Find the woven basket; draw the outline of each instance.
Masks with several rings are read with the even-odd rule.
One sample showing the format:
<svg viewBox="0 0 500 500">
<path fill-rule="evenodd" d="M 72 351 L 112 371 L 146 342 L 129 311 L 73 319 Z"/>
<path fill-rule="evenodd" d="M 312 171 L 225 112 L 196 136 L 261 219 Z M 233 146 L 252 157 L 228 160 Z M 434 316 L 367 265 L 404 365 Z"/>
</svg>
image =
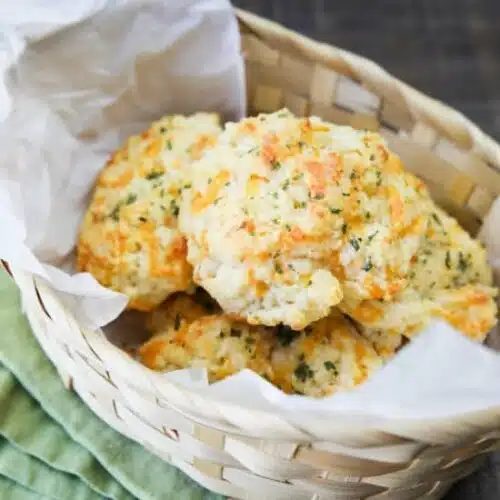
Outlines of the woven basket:
<svg viewBox="0 0 500 500">
<path fill-rule="evenodd" d="M 251 499 L 398 499 L 441 498 L 455 481 L 469 474 L 480 465 L 484 454 L 500 446 L 500 424 L 495 429 L 490 419 L 478 414 L 447 421 L 427 422 L 425 426 L 391 421 L 381 423 L 377 430 L 366 428 L 362 435 L 351 430 L 351 422 L 314 415 L 307 425 L 301 426 L 265 411 L 252 412 L 237 406 L 210 400 L 180 387 L 135 362 L 111 344 L 100 331 L 94 332 L 82 329 L 53 293 L 31 275 L 11 266 L 9 270 L 20 288 L 24 307 L 36 337 L 69 388 L 73 388 L 96 414 L 113 427 L 179 468 L 205 487 L 229 497 Z M 237 11 L 242 35 L 248 82 L 248 104 L 251 113 L 273 111 L 285 106 L 298 115 L 317 115 L 333 122 L 380 131 L 392 149 L 401 155 L 409 168 L 425 179 L 435 198 L 472 233 L 476 232 L 500 190 L 500 147 L 459 113 L 419 93 L 391 76 L 375 64 L 345 51 L 314 42 L 278 25 L 242 11 Z"/>
</svg>

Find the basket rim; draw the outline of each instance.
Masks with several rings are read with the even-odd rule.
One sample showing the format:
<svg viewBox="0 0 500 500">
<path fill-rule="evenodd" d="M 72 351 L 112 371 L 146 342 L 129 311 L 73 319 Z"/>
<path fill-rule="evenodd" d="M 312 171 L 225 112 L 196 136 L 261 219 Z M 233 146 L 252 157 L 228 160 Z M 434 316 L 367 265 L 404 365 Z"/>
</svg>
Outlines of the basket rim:
<svg viewBox="0 0 500 500">
<path fill-rule="evenodd" d="M 361 66 L 365 75 L 371 77 L 375 80 L 384 80 L 384 84 L 397 89 L 401 97 L 410 105 L 409 109 L 412 114 L 429 123 L 435 128 L 435 123 L 442 123 L 446 119 L 461 129 L 461 133 L 468 136 L 472 145 L 471 152 L 475 152 L 486 161 L 500 169 L 500 142 L 491 136 L 464 114 L 451 106 L 439 100 L 428 95 L 391 74 L 380 65 L 368 58 L 325 42 L 321 42 L 288 28 L 277 22 L 240 8 L 234 8 L 238 20 L 251 32 L 260 35 L 260 33 L 271 34 L 289 43 L 300 50 L 306 47 L 317 54 L 328 67 L 338 55 L 348 66 L 350 71 L 364 84 L 364 79 L 358 70 Z"/>
<path fill-rule="evenodd" d="M 393 77 L 379 66 L 366 59 L 346 51 L 310 39 L 269 20 L 239 9 L 235 9 L 238 18 L 252 30 L 252 26 L 268 31 L 276 32 L 294 44 L 311 45 L 326 62 L 333 58 L 332 54 L 337 53 L 350 60 L 362 61 L 370 67 L 370 71 L 381 72 L 388 79 L 407 91 L 411 99 L 415 101 L 417 106 L 427 109 L 429 103 L 435 104 L 439 109 L 443 109 L 457 116 L 466 127 L 476 131 L 480 140 L 486 143 L 490 141 L 499 160 L 500 160 L 500 145 L 486 135 L 475 125 L 460 113 L 445 105 L 428 97 Z M 242 409 L 247 409 L 254 412 L 255 408 L 239 403 L 235 403 L 212 395 L 208 396 L 201 392 L 169 380 L 162 381 L 194 398 L 202 398 L 209 402 L 216 402 L 227 407 Z M 133 364 L 137 370 L 141 370 L 145 378 L 161 377 L 161 373 L 154 372 L 133 359 L 129 358 L 128 363 Z M 115 351 L 116 355 L 120 354 L 125 357 L 127 356 L 106 338 L 106 347 L 110 352 Z M 264 414 L 274 415 L 278 413 L 267 408 L 258 410 Z M 247 435 L 242 431 L 224 429 L 224 431 L 233 434 Z M 392 422 L 399 420 L 389 416 L 383 418 L 376 416 L 381 420 Z M 331 414 L 330 410 L 314 413 L 319 416 L 321 414 L 327 417 Z M 103 329 L 96 329 L 95 334 L 104 336 Z M 61 304 L 66 314 L 72 316 L 65 306 Z M 209 423 L 210 427 L 217 428 L 215 424 Z M 176 407 L 171 405 L 182 413 L 182 409 Z M 32 283 L 35 288 L 37 283 Z M 442 417 L 443 421 L 448 417 Z M 194 420 L 192 414 L 190 418 Z"/>
</svg>

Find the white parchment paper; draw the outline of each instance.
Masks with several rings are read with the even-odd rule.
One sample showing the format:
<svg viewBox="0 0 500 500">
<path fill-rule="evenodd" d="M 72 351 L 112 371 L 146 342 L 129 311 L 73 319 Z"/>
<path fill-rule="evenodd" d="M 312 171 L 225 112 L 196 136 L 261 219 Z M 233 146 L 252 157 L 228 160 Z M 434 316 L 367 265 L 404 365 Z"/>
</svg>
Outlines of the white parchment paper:
<svg viewBox="0 0 500 500">
<path fill-rule="evenodd" d="M 0 4 L 0 154 L 0 258 L 43 279 L 85 327 L 96 328 L 110 323 L 125 308 L 125 297 L 100 287 L 90 275 L 72 275 L 70 264 L 79 225 L 96 175 L 104 164 L 107 154 L 130 134 L 138 131 L 151 121 L 171 112 L 218 111 L 226 118 L 237 119 L 245 113 L 244 75 L 237 24 L 227 0 L 171 0 L 167 1 L 85 0 L 67 2 L 20 0 Z M 163 376 L 211 396 L 247 407 L 270 408 L 292 414 L 318 412 L 413 419 L 426 419 L 486 410 L 500 416 L 500 356 L 491 349 L 474 344 L 442 322 L 435 322 L 381 371 L 359 389 L 320 400 L 286 395 L 248 370 L 209 387 L 202 370 L 180 370 Z M 500 201 L 495 203 L 480 235 L 487 246 L 493 266 L 500 275 Z"/>
</svg>

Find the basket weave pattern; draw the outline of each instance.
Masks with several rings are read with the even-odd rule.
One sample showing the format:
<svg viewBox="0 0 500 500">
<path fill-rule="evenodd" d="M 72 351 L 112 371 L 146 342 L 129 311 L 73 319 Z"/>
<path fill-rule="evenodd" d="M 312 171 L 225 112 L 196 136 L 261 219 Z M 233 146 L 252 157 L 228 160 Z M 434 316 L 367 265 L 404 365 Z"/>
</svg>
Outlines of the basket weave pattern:
<svg viewBox="0 0 500 500">
<path fill-rule="evenodd" d="M 181 469 L 203 486 L 229 497 L 240 498 L 316 500 L 330 498 L 345 500 L 364 499 L 440 499 L 455 481 L 469 474 L 481 464 L 485 453 L 500 448 L 500 424 L 494 427 L 485 415 L 464 416 L 460 420 L 431 422 L 423 429 L 410 423 L 387 421 L 372 429 L 367 427 L 362 437 L 352 429 L 353 423 L 339 419 L 318 419 L 300 425 L 268 412 L 250 412 L 235 405 L 211 401 L 178 386 L 141 366 L 109 343 L 102 332 L 87 331 L 79 325 L 49 288 L 28 273 L 11 267 L 10 272 L 20 288 L 24 310 L 43 349 L 55 365 L 68 388 L 73 388 L 96 414 L 110 425 Z M 422 177 L 430 187 L 434 197 L 472 232 L 476 232 L 500 190 L 500 147 L 460 114 L 424 96 L 393 78 L 376 65 L 352 54 L 314 42 L 245 12 L 238 11 L 248 78 L 248 103 L 250 112 L 273 111 L 285 106 L 298 115 L 317 115 L 337 123 L 380 131 L 392 149 L 401 155 L 410 169 Z"/>
</svg>

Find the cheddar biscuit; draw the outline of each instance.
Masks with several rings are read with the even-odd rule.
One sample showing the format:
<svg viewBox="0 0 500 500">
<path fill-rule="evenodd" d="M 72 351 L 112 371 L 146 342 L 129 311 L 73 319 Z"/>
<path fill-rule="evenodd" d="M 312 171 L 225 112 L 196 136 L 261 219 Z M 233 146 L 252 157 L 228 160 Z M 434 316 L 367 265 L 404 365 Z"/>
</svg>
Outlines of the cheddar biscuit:
<svg viewBox="0 0 500 500">
<path fill-rule="evenodd" d="M 201 113 L 187 117 L 181 116 L 168 116 L 155 123 L 141 135 L 131 137 L 121 150 L 115 152 L 99 176 L 90 206 L 82 224 L 77 249 L 77 270 L 89 272 L 104 286 L 129 296 L 129 308 L 144 311 L 152 310 L 171 294 L 177 291 L 188 289 L 192 284 L 192 269 L 186 258 L 187 249 L 185 240 L 178 230 L 178 219 L 180 198 L 183 191 L 190 188 L 190 171 L 192 162 L 200 157 L 204 150 L 213 145 L 220 131 L 217 115 Z"/>
<path fill-rule="evenodd" d="M 344 298 L 360 302 L 376 295 L 389 299 L 405 286 L 411 259 L 423 238 L 427 192 L 422 182 L 404 170 L 398 157 L 390 152 L 378 134 L 330 124 L 317 118 L 297 118 L 285 109 L 272 114 L 264 114 L 235 123 L 227 124 L 216 145 L 196 163 L 192 189 L 183 196 L 179 224 L 187 239 L 189 262 L 194 266 L 194 281 L 208 291 L 225 310 L 253 324 L 274 325 L 282 323 L 298 330 L 328 315 L 331 309 Z"/>
<path fill-rule="evenodd" d="M 352 324 L 337 311 L 299 332 L 282 325 L 276 328 L 250 325 L 225 314 L 203 314 L 203 308 L 194 299 L 181 295 L 170 299 L 149 316 L 148 324 L 153 332 L 152 338 L 142 345 L 139 352 L 142 363 L 155 370 L 166 371 L 187 368 L 202 367 L 207 369 L 209 382 L 219 381 L 244 369 L 250 369 L 286 392 L 316 397 L 326 396 L 338 391 L 351 389 L 368 379 L 382 364 L 382 357 L 378 356 L 371 344 L 357 333 Z"/>
<path fill-rule="evenodd" d="M 330 395 L 338 391 L 351 389 L 364 382 L 383 365 L 382 359 L 368 341 L 358 334 L 354 327 L 337 310 L 327 317 L 308 326 L 301 332 L 288 331 L 288 336 L 282 333 L 280 339 L 278 334 L 278 345 L 273 351 L 271 363 L 273 370 L 273 382 L 284 391 L 319 397 Z"/>
<path fill-rule="evenodd" d="M 413 257 L 406 278 L 409 284 L 389 301 L 369 300 L 360 302 L 344 301 L 339 307 L 361 324 L 365 333 L 369 336 L 379 335 L 378 341 L 388 346 L 391 342 L 396 345 L 398 335 L 411 338 L 427 326 L 432 318 L 444 319 L 473 340 L 482 342 L 497 320 L 496 291 L 492 286 L 492 271 L 488 264 L 486 251 L 479 242 L 475 240 L 451 217 L 432 203 L 432 207 L 427 216 L 424 239 Z M 386 331 L 387 338 L 383 338 Z"/>
</svg>

